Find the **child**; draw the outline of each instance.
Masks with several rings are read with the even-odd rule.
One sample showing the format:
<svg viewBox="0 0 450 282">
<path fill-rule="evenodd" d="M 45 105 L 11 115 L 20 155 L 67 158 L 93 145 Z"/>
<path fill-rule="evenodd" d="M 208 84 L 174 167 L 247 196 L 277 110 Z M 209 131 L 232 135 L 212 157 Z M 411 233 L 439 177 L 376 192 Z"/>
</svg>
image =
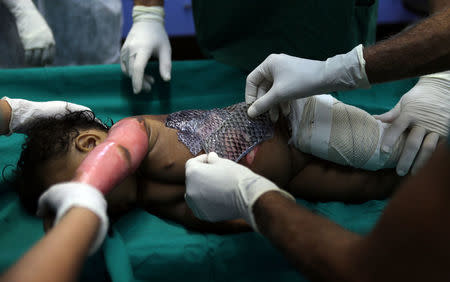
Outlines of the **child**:
<svg viewBox="0 0 450 282">
<path fill-rule="evenodd" d="M 250 230 L 244 220 L 236 220 L 218 223 L 207 223 L 195 218 L 184 200 L 185 163 L 190 157 L 211 151 L 219 151 L 219 156 L 230 158 L 266 177 L 296 196 L 312 200 L 364 201 L 386 197 L 400 181 L 393 170 L 367 171 L 335 164 L 301 152 L 294 146 L 303 147 L 305 145 L 288 144 L 290 139 L 302 139 L 301 132 L 308 132 L 307 118 L 300 118 L 298 123 L 282 118 L 275 124 L 271 123 L 267 115 L 255 120 L 248 119 L 245 105 L 241 103 L 226 108 L 207 111 L 183 111 L 168 115 L 151 115 L 138 117 L 143 119 L 149 133 L 149 149 L 137 172 L 129 176 L 107 196 L 109 215 L 114 218 L 135 207 L 139 207 L 153 214 L 175 221 L 195 230 L 219 233 L 239 232 Z M 72 179 L 79 164 L 91 150 L 105 139 L 108 133 L 108 127 L 99 123 L 90 111 L 80 111 L 61 116 L 37 119 L 27 131 L 27 137 L 16 171 L 16 187 L 23 204 L 28 211 L 35 213 L 39 196 L 53 184 Z M 302 102 L 317 105 L 314 96 Z M 311 110 L 307 105 L 303 111 L 303 117 Z M 340 158 L 335 162 L 343 162 Z"/>
</svg>

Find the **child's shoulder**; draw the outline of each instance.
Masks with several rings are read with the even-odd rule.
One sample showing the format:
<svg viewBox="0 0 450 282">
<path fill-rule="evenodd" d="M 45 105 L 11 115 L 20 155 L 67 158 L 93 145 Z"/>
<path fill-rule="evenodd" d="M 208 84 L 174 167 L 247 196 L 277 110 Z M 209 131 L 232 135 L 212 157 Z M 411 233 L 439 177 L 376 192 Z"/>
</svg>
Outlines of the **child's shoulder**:
<svg viewBox="0 0 450 282">
<path fill-rule="evenodd" d="M 144 119 L 149 122 L 154 123 L 165 123 L 166 120 L 168 115 L 166 114 L 162 115 L 144 115 L 136 116 Z"/>
<path fill-rule="evenodd" d="M 165 115 L 141 115 L 131 116 L 124 119 L 127 119 L 132 118 L 137 119 L 140 121 L 144 121 L 147 127 L 149 127 L 149 129 L 157 130 L 161 125 L 164 125 L 168 115 L 167 114 Z"/>
</svg>

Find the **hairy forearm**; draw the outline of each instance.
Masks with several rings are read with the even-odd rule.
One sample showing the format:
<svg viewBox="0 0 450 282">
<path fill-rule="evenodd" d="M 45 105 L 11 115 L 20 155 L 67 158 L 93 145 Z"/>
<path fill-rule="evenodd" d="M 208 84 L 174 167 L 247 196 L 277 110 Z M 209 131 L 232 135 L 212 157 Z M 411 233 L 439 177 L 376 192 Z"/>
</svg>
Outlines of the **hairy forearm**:
<svg viewBox="0 0 450 282">
<path fill-rule="evenodd" d="M 379 281 L 450 281 L 450 245 L 448 241 L 450 234 L 450 227 L 447 223 L 449 219 L 450 211 L 449 201 L 450 197 L 450 176 L 448 172 L 448 165 L 450 161 L 450 152 L 446 144 L 441 144 L 426 165 L 415 175 L 409 178 L 399 187 L 398 191 L 390 201 L 383 214 L 372 232 L 361 241 L 358 249 L 360 258 L 357 262 L 359 269 L 363 269 L 366 274 L 366 280 Z"/>
<path fill-rule="evenodd" d="M 3 135 L 8 133 L 9 131 L 9 124 L 11 117 L 11 112 L 12 110 L 10 106 L 6 100 L 0 99 L 0 135 Z"/>
<path fill-rule="evenodd" d="M 450 2 L 447 0 L 428 0 L 429 8 L 430 13 L 434 13 L 439 11 L 449 6 L 450 6 Z"/>
<path fill-rule="evenodd" d="M 450 228 L 447 224 L 450 212 L 449 200 L 450 196 L 450 178 L 447 165 L 450 159 L 450 152 L 444 143 L 437 150 L 425 167 L 416 175 L 408 179 L 399 189 L 390 202 L 374 229 L 368 236 L 362 237 L 341 228 L 328 220 L 286 200 L 280 195 L 273 192 L 264 194 L 256 203 L 253 211 L 258 226 L 262 234 L 268 237 L 287 257 L 298 269 L 316 280 L 341 281 L 450 281 L 450 245 L 448 241 L 450 234 Z"/>
<path fill-rule="evenodd" d="M 308 210 L 287 199 L 277 192 L 268 192 L 259 198 L 254 207 L 254 213 L 256 222 L 261 233 L 267 237 L 288 259 L 297 269 L 311 278 L 316 280 L 333 281 L 358 281 L 356 270 L 353 266 L 353 261 L 354 257 L 352 254 L 354 247 L 361 239 L 359 235 L 349 232 L 327 219 L 318 215 L 314 214 Z"/>
<path fill-rule="evenodd" d="M 164 0 L 134 0 L 134 5 L 137 6 L 164 6 Z"/>
<path fill-rule="evenodd" d="M 75 281 L 78 273 L 87 254 L 90 246 L 96 235 L 100 222 L 99 218 L 89 210 L 82 208 L 72 208 L 64 217 L 53 229 L 15 264 L 0 280 L 3 281 Z"/>
<path fill-rule="evenodd" d="M 407 29 L 395 36 L 391 38 L 364 49 L 364 57 L 366 61 L 366 72 L 370 82 L 375 83 L 417 76 L 446 70 L 450 69 L 450 6 L 437 3 L 434 7 L 439 10 L 430 17 Z"/>
</svg>

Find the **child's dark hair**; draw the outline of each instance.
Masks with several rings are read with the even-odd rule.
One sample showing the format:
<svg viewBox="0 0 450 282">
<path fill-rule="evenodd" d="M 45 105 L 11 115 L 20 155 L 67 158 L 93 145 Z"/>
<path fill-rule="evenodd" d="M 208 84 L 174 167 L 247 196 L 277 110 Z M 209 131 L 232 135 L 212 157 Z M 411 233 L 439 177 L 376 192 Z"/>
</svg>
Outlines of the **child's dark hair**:
<svg viewBox="0 0 450 282">
<path fill-rule="evenodd" d="M 36 119 L 27 130 L 27 136 L 22 148 L 21 154 L 14 172 L 13 185 L 19 196 L 20 201 L 26 210 L 30 213 L 35 214 L 37 209 L 37 203 L 40 196 L 48 187 L 44 187 L 43 176 L 39 174 L 38 167 L 44 162 L 67 153 L 70 147 L 71 141 L 79 135 L 79 130 L 98 129 L 106 132 L 109 130 L 109 126 L 102 124 L 91 111 L 77 111 L 57 116 Z"/>
</svg>

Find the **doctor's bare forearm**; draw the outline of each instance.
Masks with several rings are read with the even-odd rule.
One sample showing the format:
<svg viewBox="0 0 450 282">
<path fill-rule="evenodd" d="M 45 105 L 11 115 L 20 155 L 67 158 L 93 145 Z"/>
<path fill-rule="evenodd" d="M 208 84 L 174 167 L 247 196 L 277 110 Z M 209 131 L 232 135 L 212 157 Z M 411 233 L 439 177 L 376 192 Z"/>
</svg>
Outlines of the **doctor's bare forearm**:
<svg viewBox="0 0 450 282">
<path fill-rule="evenodd" d="M 164 8 L 164 0 L 134 0 L 134 5 L 137 6 L 163 6 Z"/>
<path fill-rule="evenodd" d="M 79 271 L 99 228 L 100 220 L 97 215 L 87 209 L 75 207 L 70 210 L 55 227 L 2 276 L 0 277 L 0 281 L 10 282 L 17 281 L 76 281 Z"/>
<path fill-rule="evenodd" d="M 444 9 L 445 8 L 449 6 L 450 6 L 450 2 L 447 0 L 429 0 L 428 2 L 430 13 L 434 13 Z"/>
<path fill-rule="evenodd" d="M 336 281 L 450 281 L 450 245 L 448 241 L 450 234 L 450 225 L 442 223 L 448 222 L 450 213 L 450 189 L 450 176 L 447 171 L 450 160 L 450 151 L 446 145 L 441 144 L 426 166 L 415 175 L 407 179 L 398 189 L 371 233 L 363 237 L 347 231 L 328 220 L 305 209 L 287 200 L 275 192 L 266 193 L 258 199 L 253 209 L 256 222 L 261 232 L 287 256 L 297 269 L 317 280 Z"/>
<path fill-rule="evenodd" d="M 11 112 L 12 110 L 10 106 L 6 100 L 0 99 L 0 135 L 3 135 L 8 133 L 9 131 L 9 124 L 11 116 Z"/>
<path fill-rule="evenodd" d="M 439 11 L 415 25 L 407 29 L 391 38 L 364 49 L 364 57 L 366 61 L 366 72 L 370 82 L 375 83 L 417 76 L 446 70 L 450 69 L 450 5 L 444 5 L 439 2 L 435 6 Z"/>
<path fill-rule="evenodd" d="M 314 214 L 308 210 L 287 199 L 279 193 L 275 192 L 268 192 L 258 199 L 253 209 L 256 222 L 261 233 L 267 237 L 288 259 L 298 270 L 312 278 L 321 281 L 363 281 L 358 279 L 354 264 L 355 256 L 352 255 L 353 250 L 361 238 L 359 235 L 347 231 L 324 217 Z"/>
</svg>

